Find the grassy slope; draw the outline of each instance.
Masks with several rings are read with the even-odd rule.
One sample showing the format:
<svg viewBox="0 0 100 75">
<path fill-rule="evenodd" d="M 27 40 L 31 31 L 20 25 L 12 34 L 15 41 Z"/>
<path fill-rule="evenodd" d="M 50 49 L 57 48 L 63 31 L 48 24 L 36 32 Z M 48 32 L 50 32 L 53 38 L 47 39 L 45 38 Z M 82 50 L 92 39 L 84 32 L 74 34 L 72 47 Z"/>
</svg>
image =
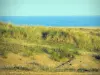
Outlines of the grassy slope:
<svg viewBox="0 0 100 75">
<path fill-rule="evenodd" d="M 86 69 L 91 67 L 94 68 L 99 68 L 100 64 L 100 28 L 89 28 L 91 29 L 85 28 L 62 28 L 50 27 L 46 27 L 38 26 L 40 27 L 30 26 L 15 26 L 11 24 L 8 24 L 0 22 L 0 65 L 24 65 L 24 66 L 29 68 L 31 66 L 32 69 L 34 67 L 33 64 L 35 64 L 35 69 L 36 68 L 46 70 L 44 67 L 54 68 L 60 65 L 61 65 L 60 67 L 58 68 L 72 68 L 77 69 L 82 68 L 86 68 Z M 65 63 L 67 61 L 68 61 L 71 60 L 69 63 Z M 37 71 L 37 70 L 38 69 L 34 70 Z M 64 63 L 66 64 L 62 64 Z"/>
</svg>

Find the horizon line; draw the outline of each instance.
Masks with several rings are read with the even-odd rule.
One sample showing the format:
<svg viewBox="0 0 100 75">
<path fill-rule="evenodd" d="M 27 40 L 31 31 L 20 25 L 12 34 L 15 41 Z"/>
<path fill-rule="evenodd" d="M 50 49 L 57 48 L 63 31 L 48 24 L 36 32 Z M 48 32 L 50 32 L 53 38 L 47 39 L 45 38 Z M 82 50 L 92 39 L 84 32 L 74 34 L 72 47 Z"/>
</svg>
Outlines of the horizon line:
<svg viewBox="0 0 100 75">
<path fill-rule="evenodd" d="M 50 17 L 55 16 L 84 16 L 82 17 L 89 16 L 100 16 L 100 15 L 32 15 L 33 16 L 30 15 L 28 16 L 32 17 L 36 16 L 34 17 L 43 16 L 47 16 L 49 17 L 52 16 Z M 10 17 L 8 16 L 13 17 L 14 15 L 8 15 L 10 16 L 6 15 L 0 15 L 0 17 Z M 16 16 L 20 16 L 18 17 L 23 16 L 23 17 L 26 16 L 27 18 L 28 15 L 15 15 Z"/>
</svg>

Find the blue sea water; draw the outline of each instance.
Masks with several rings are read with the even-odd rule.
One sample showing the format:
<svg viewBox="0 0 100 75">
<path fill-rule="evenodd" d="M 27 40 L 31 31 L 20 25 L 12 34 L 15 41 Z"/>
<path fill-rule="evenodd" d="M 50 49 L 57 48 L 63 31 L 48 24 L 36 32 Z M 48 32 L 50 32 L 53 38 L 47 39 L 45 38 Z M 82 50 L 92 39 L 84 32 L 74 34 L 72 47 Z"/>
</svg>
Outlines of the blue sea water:
<svg viewBox="0 0 100 75">
<path fill-rule="evenodd" d="M 25 24 L 29 25 L 33 25 L 37 26 L 35 25 L 49 26 L 73 26 L 71 27 L 76 26 L 74 27 L 83 26 L 88 26 L 86 27 L 90 26 L 88 27 L 93 26 L 91 27 L 96 26 L 100 26 L 100 16 L 0 16 L 0 21 L 14 23 L 12 24 L 21 25 L 25 25 Z"/>
</svg>

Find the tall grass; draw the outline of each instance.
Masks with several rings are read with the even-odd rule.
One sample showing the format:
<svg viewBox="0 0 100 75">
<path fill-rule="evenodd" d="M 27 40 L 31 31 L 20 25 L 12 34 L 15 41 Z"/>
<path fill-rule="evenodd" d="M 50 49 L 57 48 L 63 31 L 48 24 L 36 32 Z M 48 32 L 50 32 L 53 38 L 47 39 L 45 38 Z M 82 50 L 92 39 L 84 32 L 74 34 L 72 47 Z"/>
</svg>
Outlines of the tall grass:
<svg viewBox="0 0 100 75">
<path fill-rule="evenodd" d="M 78 51 L 83 49 L 83 50 L 96 52 L 100 52 L 100 28 L 94 29 L 78 28 L 61 28 L 49 27 L 45 27 L 39 26 L 41 27 L 31 26 L 16 26 L 11 24 L 7 24 L 2 22 L 0 22 L 0 51 L 1 55 L 5 55 L 9 52 L 11 52 L 18 53 L 23 52 L 23 55 L 28 56 L 33 55 L 33 53 L 40 53 L 44 52 L 49 54 L 51 59 L 53 59 L 57 61 L 59 61 L 63 58 L 67 58 L 76 57 L 74 56 L 79 55 L 79 53 Z M 11 43 L 11 42 L 7 40 L 5 42 L 5 38 L 11 39 L 15 39 L 15 40 L 19 41 L 19 44 L 15 42 L 16 43 Z M 32 44 L 37 44 L 35 45 L 30 45 L 32 46 L 25 44 L 27 45 L 21 44 L 22 43 L 18 40 L 23 40 L 27 42 L 25 43 Z M 47 45 L 49 46 L 44 46 Z"/>
</svg>

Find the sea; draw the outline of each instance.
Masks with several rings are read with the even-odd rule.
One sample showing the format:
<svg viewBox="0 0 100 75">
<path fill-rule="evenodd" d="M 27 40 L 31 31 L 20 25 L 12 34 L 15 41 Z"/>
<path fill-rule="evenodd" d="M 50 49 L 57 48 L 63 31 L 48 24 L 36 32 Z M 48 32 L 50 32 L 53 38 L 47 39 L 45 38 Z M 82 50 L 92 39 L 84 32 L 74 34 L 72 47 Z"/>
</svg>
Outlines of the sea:
<svg viewBox="0 0 100 75">
<path fill-rule="evenodd" d="M 80 26 L 85 27 L 100 27 L 100 16 L 0 16 L 0 21 L 2 22 L 11 23 L 17 25 L 23 25 L 38 26 L 54 26 L 59 27 L 57 26 L 64 27 L 68 27 L 66 26 L 71 27 L 82 27 Z"/>
</svg>

